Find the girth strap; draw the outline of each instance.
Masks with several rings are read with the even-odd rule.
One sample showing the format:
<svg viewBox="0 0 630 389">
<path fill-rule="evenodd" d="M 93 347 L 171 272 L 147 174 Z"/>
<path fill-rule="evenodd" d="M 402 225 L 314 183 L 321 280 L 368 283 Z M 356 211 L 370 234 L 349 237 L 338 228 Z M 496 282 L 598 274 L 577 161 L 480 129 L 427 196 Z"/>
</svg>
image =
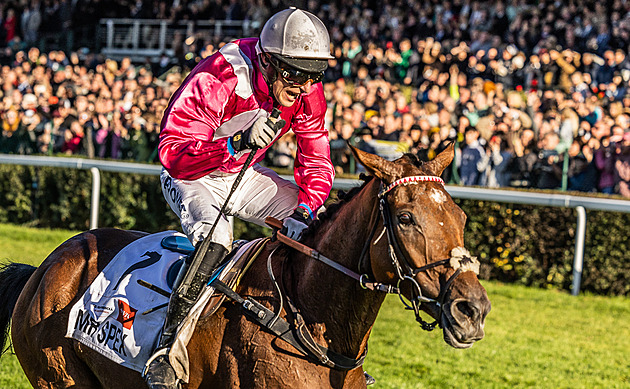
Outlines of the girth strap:
<svg viewBox="0 0 630 389">
<path fill-rule="evenodd" d="M 315 359 L 320 363 L 331 368 L 342 370 L 352 370 L 362 365 L 367 355 L 367 348 L 360 358 L 356 359 L 350 358 L 334 352 L 325 347 L 319 345 L 315 341 L 302 320 L 300 321 L 294 329 L 287 321 L 282 318 L 278 317 L 275 313 L 264 306 L 251 297 L 245 299 L 235 292 L 224 283 L 218 280 L 214 280 L 211 284 L 215 289 L 223 293 L 230 299 L 239 303 L 247 316 L 255 322 L 290 344 L 305 356 L 309 356 Z"/>
</svg>

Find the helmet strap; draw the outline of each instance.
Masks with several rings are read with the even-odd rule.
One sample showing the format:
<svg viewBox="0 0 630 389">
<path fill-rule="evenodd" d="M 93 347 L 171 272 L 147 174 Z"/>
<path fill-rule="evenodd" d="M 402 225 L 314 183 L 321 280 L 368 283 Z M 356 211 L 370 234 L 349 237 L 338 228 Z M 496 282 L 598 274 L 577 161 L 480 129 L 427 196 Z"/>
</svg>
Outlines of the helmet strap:
<svg viewBox="0 0 630 389">
<path fill-rule="evenodd" d="M 264 79 L 268 87 L 269 93 L 273 100 L 273 106 L 278 106 L 279 105 L 273 91 L 273 83 L 277 80 L 278 76 L 277 70 L 268 61 L 272 60 L 269 57 L 263 60 L 262 56 L 267 54 L 263 53 L 258 54 L 258 63 L 262 73 Z"/>
</svg>

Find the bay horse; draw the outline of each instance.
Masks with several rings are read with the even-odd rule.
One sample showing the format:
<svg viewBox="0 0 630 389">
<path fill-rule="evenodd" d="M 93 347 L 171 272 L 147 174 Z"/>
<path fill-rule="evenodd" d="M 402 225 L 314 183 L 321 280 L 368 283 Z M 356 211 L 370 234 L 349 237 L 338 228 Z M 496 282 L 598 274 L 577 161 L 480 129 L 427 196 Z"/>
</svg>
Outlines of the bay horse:
<svg viewBox="0 0 630 389">
<path fill-rule="evenodd" d="M 456 348 L 466 348 L 483 338 L 485 318 L 490 309 L 490 302 L 473 269 L 464 265 L 476 262 L 475 258 L 453 252 L 463 251 L 465 214 L 452 200 L 438 177 L 453 159 L 453 145 L 429 162 L 420 162 L 414 155 L 406 155 L 393 162 L 353 148 L 354 154 L 372 176 L 360 187 L 354 189 L 310 226 L 301 242 L 329 258 L 342 268 L 362 274 L 359 281 L 338 270 L 277 242 L 268 245 L 261 260 L 257 260 L 243 277 L 236 290 L 241 296 L 254 298 L 281 318 L 295 325 L 296 315 L 317 345 L 328 348 L 331 353 L 359 363 L 347 368 L 331 368 L 323 360 L 304 355 L 291 345 L 246 318 L 240 305 L 227 301 L 211 316 L 200 319 L 188 345 L 190 376 L 186 388 L 364 388 L 366 384 L 361 363 L 366 354 L 370 332 L 386 295 L 382 290 L 398 291 L 415 312 L 417 320 L 427 329 L 440 325 L 446 343 Z M 7 331 L 12 312 L 11 334 L 14 350 L 31 384 L 37 388 L 133 388 L 145 387 L 141 374 L 118 365 L 78 342 L 65 337 L 69 311 L 99 273 L 124 246 L 146 234 L 140 232 L 97 228 L 71 238 L 54 250 L 38 268 L 21 264 L 6 265 L 0 274 L 0 329 Z M 426 323 L 420 314 L 433 316 L 435 323 Z M 368 285 L 379 285 L 371 291 Z"/>
</svg>

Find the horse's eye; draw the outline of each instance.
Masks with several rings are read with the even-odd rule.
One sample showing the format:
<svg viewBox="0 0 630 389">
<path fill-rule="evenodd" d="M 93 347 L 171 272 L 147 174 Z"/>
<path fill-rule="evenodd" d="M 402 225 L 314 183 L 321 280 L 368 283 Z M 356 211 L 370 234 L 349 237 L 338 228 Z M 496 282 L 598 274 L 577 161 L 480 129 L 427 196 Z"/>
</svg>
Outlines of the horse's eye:
<svg viewBox="0 0 630 389">
<path fill-rule="evenodd" d="M 402 212 L 398 217 L 401 224 L 406 225 L 412 224 L 413 219 L 412 219 L 411 215 L 407 212 Z"/>
</svg>

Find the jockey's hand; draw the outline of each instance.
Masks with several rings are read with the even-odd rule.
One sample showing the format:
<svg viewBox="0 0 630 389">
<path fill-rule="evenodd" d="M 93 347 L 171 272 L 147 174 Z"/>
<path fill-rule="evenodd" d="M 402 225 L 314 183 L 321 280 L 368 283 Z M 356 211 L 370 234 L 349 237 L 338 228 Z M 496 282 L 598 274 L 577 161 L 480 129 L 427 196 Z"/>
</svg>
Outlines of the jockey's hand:
<svg viewBox="0 0 630 389">
<path fill-rule="evenodd" d="M 300 240 L 303 232 L 308 226 L 312 220 L 308 211 L 303 208 L 298 207 L 293 214 L 283 220 L 283 226 L 280 232 L 284 235 L 292 239 L 296 240 Z"/>
<path fill-rule="evenodd" d="M 230 140 L 235 151 L 242 151 L 246 148 L 253 149 L 263 148 L 269 145 L 273 140 L 279 130 L 283 128 L 286 122 L 282 119 L 274 121 L 270 118 L 263 117 L 259 117 L 250 128 L 242 132 L 235 134 Z"/>
</svg>

